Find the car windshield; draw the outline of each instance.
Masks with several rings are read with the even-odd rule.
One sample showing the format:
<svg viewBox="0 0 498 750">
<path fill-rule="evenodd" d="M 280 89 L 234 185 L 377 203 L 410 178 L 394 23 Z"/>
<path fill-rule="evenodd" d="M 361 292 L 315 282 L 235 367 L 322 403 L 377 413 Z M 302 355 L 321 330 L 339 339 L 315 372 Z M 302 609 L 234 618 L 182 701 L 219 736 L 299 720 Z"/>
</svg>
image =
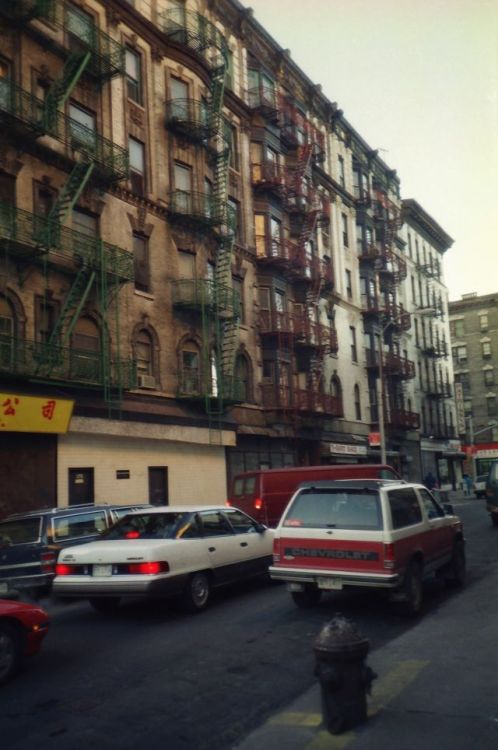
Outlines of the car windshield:
<svg viewBox="0 0 498 750">
<path fill-rule="evenodd" d="M 37 541 L 40 536 L 41 516 L 34 516 L 27 518 L 6 520 L 0 523 L 0 545 L 5 544 L 23 544 Z"/>
<path fill-rule="evenodd" d="M 284 527 L 324 528 L 377 530 L 382 528 L 382 517 L 378 492 L 374 491 L 317 490 L 310 488 L 300 492 L 289 509 L 283 522 Z"/>
<path fill-rule="evenodd" d="M 180 537 L 193 520 L 191 513 L 182 513 L 167 512 L 163 513 L 148 513 L 128 515 L 123 518 L 101 535 L 107 540 L 140 539 L 172 539 Z"/>
</svg>

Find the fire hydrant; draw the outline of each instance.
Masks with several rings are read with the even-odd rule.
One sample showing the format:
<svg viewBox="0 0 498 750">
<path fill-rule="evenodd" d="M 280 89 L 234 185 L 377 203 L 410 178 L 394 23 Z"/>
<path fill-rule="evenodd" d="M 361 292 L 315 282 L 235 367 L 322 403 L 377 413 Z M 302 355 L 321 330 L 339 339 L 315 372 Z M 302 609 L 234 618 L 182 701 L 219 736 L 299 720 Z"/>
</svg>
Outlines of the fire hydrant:
<svg viewBox="0 0 498 750">
<path fill-rule="evenodd" d="M 369 641 L 361 636 L 354 624 L 342 615 L 337 615 L 324 626 L 314 641 L 313 646 L 316 660 L 314 673 L 319 679 L 321 687 L 322 711 L 324 724 L 331 733 L 338 734 L 367 720 L 367 707 L 366 694 L 370 693 L 372 681 L 378 676 L 364 663 L 369 649 Z"/>
</svg>

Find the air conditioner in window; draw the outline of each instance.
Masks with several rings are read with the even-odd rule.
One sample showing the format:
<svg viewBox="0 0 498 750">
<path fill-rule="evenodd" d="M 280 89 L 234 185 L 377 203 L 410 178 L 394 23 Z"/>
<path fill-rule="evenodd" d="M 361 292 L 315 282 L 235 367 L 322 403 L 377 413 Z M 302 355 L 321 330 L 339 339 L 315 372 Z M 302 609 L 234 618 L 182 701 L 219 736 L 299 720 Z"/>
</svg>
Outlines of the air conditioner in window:
<svg viewBox="0 0 498 750">
<path fill-rule="evenodd" d="M 156 381 L 154 376 L 145 374 L 138 374 L 138 387 L 143 388 L 156 389 Z"/>
</svg>

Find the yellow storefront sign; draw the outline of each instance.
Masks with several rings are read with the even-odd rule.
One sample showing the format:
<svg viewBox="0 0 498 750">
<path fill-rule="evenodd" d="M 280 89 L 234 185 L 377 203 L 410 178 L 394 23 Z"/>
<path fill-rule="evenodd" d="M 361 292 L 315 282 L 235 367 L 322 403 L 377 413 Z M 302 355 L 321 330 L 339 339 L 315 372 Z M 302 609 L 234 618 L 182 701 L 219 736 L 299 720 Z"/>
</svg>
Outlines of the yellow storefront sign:
<svg viewBox="0 0 498 750">
<path fill-rule="evenodd" d="M 46 433 L 67 433 L 75 401 L 65 399 L 46 397 L 36 397 L 0 392 L 0 431 Z"/>
</svg>

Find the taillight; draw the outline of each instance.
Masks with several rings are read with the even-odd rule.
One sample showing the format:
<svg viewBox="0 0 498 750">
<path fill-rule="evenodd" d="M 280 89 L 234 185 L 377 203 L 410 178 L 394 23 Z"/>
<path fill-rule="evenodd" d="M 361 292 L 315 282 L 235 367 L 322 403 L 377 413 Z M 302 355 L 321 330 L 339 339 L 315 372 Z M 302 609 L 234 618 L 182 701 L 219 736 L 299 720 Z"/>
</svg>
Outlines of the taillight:
<svg viewBox="0 0 498 750">
<path fill-rule="evenodd" d="M 43 573 L 53 573 L 55 569 L 56 561 L 56 551 L 47 551 L 41 553 L 40 557 L 41 567 Z"/>
<path fill-rule="evenodd" d="M 254 501 L 254 506 L 255 510 L 261 510 L 263 507 L 263 499 L 261 498 L 256 498 Z"/>
<path fill-rule="evenodd" d="M 227 498 L 225 505 L 227 507 L 232 507 L 232 504 L 230 500 L 228 499 Z"/>
<path fill-rule="evenodd" d="M 139 532 L 135 530 L 131 530 L 131 531 L 126 532 L 124 536 L 127 539 L 136 539 L 140 537 L 140 532 Z"/>
<path fill-rule="evenodd" d="M 394 544 L 384 544 L 384 568 L 389 569 L 394 569 Z"/>
<path fill-rule="evenodd" d="M 61 576 L 74 575 L 77 570 L 77 566 L 64 564 L 59 562 L 55 567 L 55 572 L 57 576 Z"/>
<path fill-rule="evenodd" d="M 151 562 L 133 563 L 128 566 L 128 574 L 138 574 L 153 575 L 161 573 L 169 572 L 169 564 L 164 561 L 159 562 L 155 561 Z"/>
<path fill-rule="evenodd" d="M 273 561 L 275 562 L 279 562 L 280 560 L 280 553 L 281 549 L 280 544 L 280 539 L 274 538 L 273 543 Z"/>
</svg>

